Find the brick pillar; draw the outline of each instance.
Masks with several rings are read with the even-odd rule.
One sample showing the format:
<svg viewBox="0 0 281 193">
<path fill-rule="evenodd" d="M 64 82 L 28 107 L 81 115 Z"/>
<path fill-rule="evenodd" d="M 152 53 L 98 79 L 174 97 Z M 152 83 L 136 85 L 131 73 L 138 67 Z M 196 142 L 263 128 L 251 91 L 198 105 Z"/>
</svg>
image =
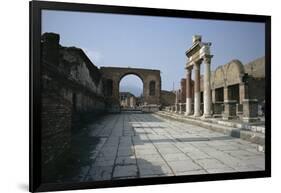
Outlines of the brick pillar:
<svg viewBox="0 0 281 193">
<path fill-rule="evenodd" d="M 192 69 L 190 68 L 186 68 L 187 75 L 186 76 L 186 111 L 185 115 L 191 115 L 192 109 L 192 99 L 191 80 Z"/>
<path fill-rule="evenodd" d="M 181 80 L 181 103 L 185 103 L 186 101 L 186 79 L 184 78 L 182 79 Z"/>
</svg>

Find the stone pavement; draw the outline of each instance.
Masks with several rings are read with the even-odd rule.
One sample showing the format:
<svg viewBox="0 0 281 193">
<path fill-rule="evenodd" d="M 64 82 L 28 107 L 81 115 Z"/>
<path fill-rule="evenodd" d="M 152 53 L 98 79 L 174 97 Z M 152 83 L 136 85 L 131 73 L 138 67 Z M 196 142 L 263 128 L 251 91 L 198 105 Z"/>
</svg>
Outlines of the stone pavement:
<svg viewBox="0 0 281 193">
<path fill-rule="evenodd" d="M 197 126 L 162 118 L 154 114 L 128 113 L 122 113 L 120 114 L 110 114 L 86 128 L 90 131 L 89 135 L 95 139 L 99 139 L 97 145 L 94 146 L 87 155 L 87 164 L 80 168 L 80 173 L 70 178 L 77 181 L 93 181 L 134 178 L 185 175 L 215 173 L 251 171 L 264 170 L 264 153 L 257 151 L 257 146 L 249 142 Z"/>
</svg>

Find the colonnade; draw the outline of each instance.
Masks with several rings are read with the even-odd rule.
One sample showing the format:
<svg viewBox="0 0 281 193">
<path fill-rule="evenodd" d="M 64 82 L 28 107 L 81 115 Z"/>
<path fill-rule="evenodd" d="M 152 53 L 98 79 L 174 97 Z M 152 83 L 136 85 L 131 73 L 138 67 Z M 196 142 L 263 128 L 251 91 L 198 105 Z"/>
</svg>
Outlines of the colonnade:
<svg viewBox="0 0 281 193">
<path fill-rule="evenodd" d="M 187 58 L 188 56 L 188 61 L 186 65 L 186 115 L 192 115 L 192 90 L 191 92 L 192 86 L 191 87 L 192 79 L 192 71 L 194 68 L 194 113 L 193 115 L 197 117 L 201 116 L 200 107 L 201 100 L 200 87 L 200 68 L 203 63 L 204 65 L 204 95 L 203 99 L 204 107 L 204 112 L 203 116 L 207 118 L 207 117 L 211 117 L 212 101 L 210 77 L 211 79 L 211 61 L 212 55 L 210 55 L 210 47 L 211 43 L 201 43 L 201 36 L 193 36 L 193 44 L 191 48 L 186 52 Z"/>
</svg>

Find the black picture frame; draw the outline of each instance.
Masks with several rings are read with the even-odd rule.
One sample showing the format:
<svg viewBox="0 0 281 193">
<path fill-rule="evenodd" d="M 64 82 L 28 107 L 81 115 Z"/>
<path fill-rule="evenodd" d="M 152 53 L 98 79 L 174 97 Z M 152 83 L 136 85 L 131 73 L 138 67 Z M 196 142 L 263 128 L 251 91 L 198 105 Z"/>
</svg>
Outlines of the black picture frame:
<svg viewBox="0 0 281 193">
<path fill-rule="evenodd" d="M 75 190 L 79 189 L 100 188 L 132 186 L 159 184 L 206 181 L 207 181 L 252 178 L 271 177 L 271 16 L 226 13 L 208 12 L 164 9 L 133 7 L 115 6 L 86 4 L 38 1 L 29 1 L 30 9 L 30 76 L 30 96 L 29 100 L 30 106 L 30 113 L 29 117 L 30 129 L 30 160 L 29 164 L 30 172 L 29 182 L 30 192 L 45 191 Z M 145 178 L 122 180 L 104 181 L 76 183 L 66 183 L 42 184 L 40 179 L 41 173 L 40 162 L 41 164 L 41 133 L 40 129 L 41 125 L 40 113 L 41 109 L 40 92 L 40 55 L 41 21 L 41 9 L 50 10 L 61 10 L 85 12 L 117 13 L 121 14 L 155 16 L 206 19 L 215 20 L 261 22 L 265 23 L 265 54 L 266 90 L 265 103 L 266 110 L 265 124 L 266 128 L 265 143 L 265 170 L 261 171 L 209 174 L 184 176 L 158 177 L 146 179 Z"/>
</svg>

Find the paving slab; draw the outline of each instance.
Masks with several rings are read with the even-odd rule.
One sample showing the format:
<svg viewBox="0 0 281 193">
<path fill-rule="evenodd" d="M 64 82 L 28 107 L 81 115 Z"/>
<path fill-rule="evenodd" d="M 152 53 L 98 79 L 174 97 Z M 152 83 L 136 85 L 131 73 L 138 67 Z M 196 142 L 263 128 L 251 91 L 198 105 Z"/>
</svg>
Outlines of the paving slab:
<svg viewBox="0 0 281 193">
<path fill-rule="evenodd" d="M 135 165 L 116 165 L 113 172 L 113 178 L 126 178 L 137 177 L 138 169 L 137 171 L 137 166 Z"/>
<path fill-rule="evenodd" d="M 179 161 L 169 161 L 168 163 L 169 165 L 175 173 L 179 173 L 184 172 L 195 170 L 203 169 L 203 168 L 199 166 L 200 165 L 194 163 L 193 161 L 189 160 L 181 160 Z"/>
<path fill-rule="evenodd" d="M 107 115 L 99 123 L 90 125 L 88 129 L 91 130 L 90 135 L 101 139 L 97 146 L 91 149 L 89 153 L 90 157 L 88 167 L 81 167 L 81 171 L 76 177 L 85 181 L 98 180 L 126 179 L 129 178 L 171 176 L 178 175 L 197 175 L 209 173 L 224 173 L 242 171 L 255 171 L 264 170 L 265 163 L 264 156 L 264 152 L 257 152 L 257 145 L 241 139 L 234 138 L 226 134 L 214 131 L 190 124 L 160 117 L 154 114 L 128 113 Z"/>
<path fill-rule="evenodd" d="M 135 165 L 136 164 L 136 160 L 135 156 L 120 156 L 122 157 L 117 157 L 115 164 L 120 165 L 133 165 L 131 164 Z"/>
</svg>

